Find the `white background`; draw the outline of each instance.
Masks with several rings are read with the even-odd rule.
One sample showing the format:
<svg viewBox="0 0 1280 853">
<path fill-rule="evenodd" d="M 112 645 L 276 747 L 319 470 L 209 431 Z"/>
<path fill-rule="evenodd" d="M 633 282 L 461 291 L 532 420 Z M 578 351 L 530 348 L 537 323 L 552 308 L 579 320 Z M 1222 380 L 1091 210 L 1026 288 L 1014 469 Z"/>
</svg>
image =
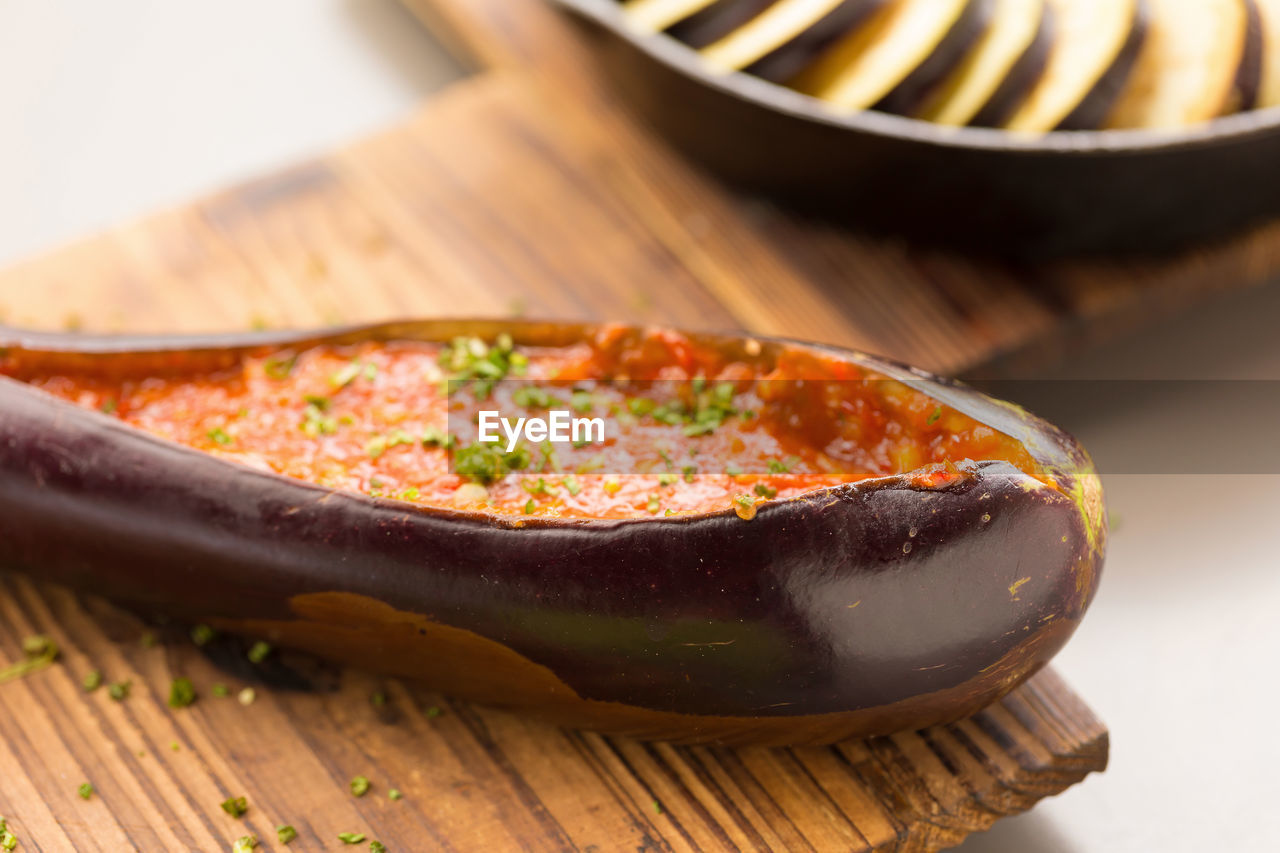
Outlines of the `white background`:
<svg viewBox="0 0 1280 853">
<path fill-rule="evenodd" d="M 1109 502 L 1118 519 L 1100 597 L 1076 638 L 1059 659 L 1057 667 L 1111 726 L 1111 770 L 964 845 L 965 853 L 1265 851 L 1280 837 L 1280 503 L 1280 393 L 1260 385 L 1257 404 L 1226 410 L 1211 384 L 1055 413 L 1102 458 L 1123 459 L 1127 449 L 1160 443 L 1198 455 L 1225 447 L 1247 458 L 1269 452 L 1268 475 L 1180 474 L 1172 454 L 1168 473 L 1106 474 Z M 200 3 L 153 0 L 0 0 L 0 266 L 103 227 L 358 137 L 407 113 L 412 105 L 457 72 L 394 0 L 223 0 Z M 1280 378 L 1280 291 L 1272 288 L 1234 296 L 1069 365 L 1057 376 L 1201 379 Z"/>
</svg>

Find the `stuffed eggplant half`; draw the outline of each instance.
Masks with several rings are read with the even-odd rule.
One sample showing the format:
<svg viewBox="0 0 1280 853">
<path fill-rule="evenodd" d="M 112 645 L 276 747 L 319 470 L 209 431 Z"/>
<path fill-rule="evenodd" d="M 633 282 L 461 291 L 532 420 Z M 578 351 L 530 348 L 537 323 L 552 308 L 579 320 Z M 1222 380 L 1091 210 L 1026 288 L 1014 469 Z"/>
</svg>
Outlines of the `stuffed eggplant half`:
<svg viewBox="0 0 1280 853">
<path fill-rule="evenodd" d="M 1096 590 L 1106 541 L 1102 496 L 1087 455 L 1069 436 L 1018 408 L 922 372 L 855 352 L 788 341 L 618 326 L 484 321 L 433 321 L 310 333 L 268 333 L 236 338 L 120 339 L 0 332 L 0 565 L 154 610 L 430 684 L 456 696 L 527 711 L 566 725 L 655 738 L 730 743 L 816 743 L 960 719 L 1002 696 L 1042 667 L 1072 634 Z M 557 412 L 585 430 L 556 443 Z"/>
</svg>

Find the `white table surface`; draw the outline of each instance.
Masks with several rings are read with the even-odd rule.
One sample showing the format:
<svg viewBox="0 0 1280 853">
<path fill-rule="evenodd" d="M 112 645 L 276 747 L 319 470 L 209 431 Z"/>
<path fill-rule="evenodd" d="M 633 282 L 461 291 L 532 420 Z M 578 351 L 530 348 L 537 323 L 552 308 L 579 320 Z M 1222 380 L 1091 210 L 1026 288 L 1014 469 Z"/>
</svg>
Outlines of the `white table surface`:
<svg viewBox="0 0 1280 853">
<path fill-rule="evenodd" d="M 1110 505 L 1117 518 L 1101 594 L 1079 633 L 1058 660 L 1058 668 L 1109 724 L 1113 735 L 1110 771 L 963 845 L 965 853 L 1274 851 L 1280 833 L 1280 552 L 1280 385 L 1257 384 L 1255 402 L 1224 404 L 1222 379 L 1280 379 L 1280 290 L 1274 287 L 1233 296 L 1068 365 L 1055 378 L 1203 379 L 1198 385 L 1149 386 L 1139 402 L 1111 399 L 1055 415 L 1114 469 L 1104 474 Z M 457 74 L 452 65 L 393 0 L 223 0 L 200 3 L 163 0 L 0 0 L 0 265 L 46 250 L 103 227 L 356 138 L 409 112 L 415 102 Z M 1169 451 L 1164 464 L 1124 464 L 1136 450 L 1158 445 L 1203 455 L 1210 434 L 1229 442 L 1228 473 L 1189 473 Z M 1267 452 L 1267 474 L 1250 474 L 1240 461 Z"/>
</svg>

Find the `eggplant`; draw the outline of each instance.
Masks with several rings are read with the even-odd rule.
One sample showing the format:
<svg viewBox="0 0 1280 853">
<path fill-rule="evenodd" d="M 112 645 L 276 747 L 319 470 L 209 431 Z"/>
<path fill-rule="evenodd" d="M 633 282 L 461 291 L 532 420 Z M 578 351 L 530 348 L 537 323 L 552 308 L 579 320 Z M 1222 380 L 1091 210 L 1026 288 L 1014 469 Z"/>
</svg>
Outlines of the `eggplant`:
<svg viewBox="0 0 1280 853">
<path fill-rule="evenodd" d="M 626 19 L 630 25 L 642 32 L 651 33 L 666 31 L 684 21 L 704 14 L 714 7 L 720 5 L 723 0 L 631 0 L 623 4 Z"/>
<path fill-rule="evenodd" d="M 1147 34 L 1146 0 L 1049 0 L 1054 15 L 1055 43 L 1042 77 L 1021 107 L 1003 124 L 1006 128 L 1020 132 L 1041 133 L 1057 129 L 1070 130 L 1094 129 L 1100 125 L 1131 75 Z"/>
<path fill-rule="evenodd" d="M 904 114 L 912 112 L 929 92 L 944 79 L 979 38 L 989 23 L 990 0 L 893 0 L 871 20 L 822 56 L 816 63 L 791 81 L 794 87 L 843 109 L 859 110 L 874 107 L 886 112 Z"/>
<path fill-rule="evenodd" d="M 758 16 L 700 52 L 705 64 L 715 72 L 724 73 L 740 70 L 776 82 L 786 79 L 807 65 L 833 42 L 861 25 L 886 0 L 778 0 Z"/>
<path fill-rule="evenodd" d="M 746 23 L 777 0 L 716 0 L 704 8 L 684 18 L 667 28 L 667 33 L 676 39 L 696 49 L 705 47 L 728 35 L 738 27 Z"/>
<path fill-rule="evenodd" d="M 1280 0 L 1256 0 L 1256 6 L 1259 14 L 1263 48 L 1261 77 L 1258 106 L 1262 108 L 1280 106 Z"/>
<path fill-rule="evenodd" d="M 1105 122 L 1111 128 L 1169 129 L 1195 124 L 1251 107 L 1256 101 L 1261 78 L 1261 24 L 1252 0 L 1148 0 L 1152 8 L 1150 33 L 1131 78 Z"/>
<path fill-rule="evenodd" d="M 1068 640 L 1096 592 L 1106 544 L 1105 514 L 1098 479 L 1084 450 L 1065 433 L 1018 408 L 956 383 L 858 352 L 776 339 L 694 335 L 689 339 L 769 363 L 781 353 L 814 354 L 891 378 L 1018 441 L 1035 462 L 1031 473 L 1006 461 L 964 460 L 942 482 L 914 472 L 851 482 L 761 504 L 750 521 L 728 510 L 681 516 L 617 520 L 524 517 L 424 506 L 291 479 L 159 438 L 100 411 L 66 402 L 13 376 L 46 375 L 134 376 L 149 370 L 204 372 L 234 368 L 249 354 L 324 345 L 511 337 L 517 345 L 563 346 L 595 339 L 601 327 L 577 324 L 445 320 L 350 328 L 320 333 L 272 332 L 230 337 L 100 338 L 0 331 L 0 565 L 152 610 L 425 683 L 462 698 L 523 711 L 569 726 L 686 742 L 818 744 L 956 720 L 996 700 L 1040 669 Z"/>
<path fill-rule="evenodd" d="M 970 125 L 994 127 L 1004 122 L 1027 96 L 1043 74 L 1053 42 L 1053 14 L 1046 0 L 998 0 L 994 10 L 992 23 L 982 40 L 920 109 L 916 116 L 939 124 L 955 126 Z"/>
</svg>

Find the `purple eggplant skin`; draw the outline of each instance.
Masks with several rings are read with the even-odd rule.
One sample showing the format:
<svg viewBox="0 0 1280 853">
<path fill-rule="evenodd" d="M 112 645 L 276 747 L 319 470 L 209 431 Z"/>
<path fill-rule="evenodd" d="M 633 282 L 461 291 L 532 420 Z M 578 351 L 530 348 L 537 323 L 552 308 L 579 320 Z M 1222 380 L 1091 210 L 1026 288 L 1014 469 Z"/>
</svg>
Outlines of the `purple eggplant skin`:
<svg viewBox="0 0 1280 853">
<path fill-rule="evenodd" d="M 1149 0 L 1139 0 L 1135 6 L 1133 22 L 1126 40 L 1117 53 L 1111 65 L 1096 82 L 1093 87 L 1055 129 L 1063 131 L 1076 131 L 1095 130 L 1103 126 L 1108 115 L 1120 97 L 1138 62 L 1152 26 L 1152 13 Z"/>
<path fill-rule="evenodd" d="M 970 125 L 977 127 L 997 128 L 1003 125 L 1026 99 L 1042 77 L 1053 49 L 1056 23 L 1054 7 L 1049 3 L 1045 3 L 1038 32 L 1024 53 L 1014 64 L 988 101 L 971 120 Z"/>
<path fill-rule="evenodd" d="M 463 698 L 528 712 L 573 727 L 685 742 L 800 744 L 887 733 L 959 719 L 996 700 L 1040 669 L 1070 637 L 1097 589 L 1106 536 L 1102 494 L 1087 455 L 1069 436 L 1026 412 L 960 385 L 858 352 L 757 338 L 766 361 L 783 348 L 808 346 L 895 378 L 1024 442 L 1056 489 L 1004 462 L 963 462 L 956 483 L 931 489 L 908 475 L 867 480 L 764 503 L 750 522 L 727 510 L 686 517 L 618 520 L 523 519 L 427 507 L 331 489 L 242 466 L 152 436 L 103 414 L 71 405 L 17 380 L 0 377 L 0 565 L 124 602 L 425 683 Z M 591 337 L 590 325 L 495 321 L 425 321 L 310 333 L 262 333 L 237 337 L 142 339 L 0 333 L 0 350 L 13 362 L 44 371 L 117 371 L 162 364 L 203 368 L 234 364 L 239 355 L 284 346 L 509 334 L 523 345 L 561 345 Z M 745 353 L 746 336 L 693 335 L 698 340 Z"/>
<path fill-rule="evenodd" d="M 887 112 L 908 116 L 914 114 L 928 97 L 964 59 L 989 26 L 994 9 L 994 0 L 970 0 L 952 28 L 935 47 L 932 53 L 873 108 Z"/>
<path fill-rule="evenodd" d="M 695 49 L 701 49 L 723 38 L 758 15 L 777 0 L 716 0 L 709 5 L 685 19 L 674 24 L 666 30 L 667 34 Z"/>
<path fill-rule="evenodd" d="M 1262 88 L 1266 48 L 1264 28 L 1260 13 L 1255 0 L 1241 0 L 1245 3 L 1247 19 L 1245 38 L 1240 62 L 1236 76 L 1234 90 L 1237 103 L 1232 106 L 1240 112 L 1256 109 Z"/>
<path fill-rule="evenodd" d="M 802 32 L 745 68 L 745 73 L 776 83 L 783 83 L 792 78 L 814 61 L 826 50 L 868 20 L 888 0 L 845 0 Z"/>
</svg>

